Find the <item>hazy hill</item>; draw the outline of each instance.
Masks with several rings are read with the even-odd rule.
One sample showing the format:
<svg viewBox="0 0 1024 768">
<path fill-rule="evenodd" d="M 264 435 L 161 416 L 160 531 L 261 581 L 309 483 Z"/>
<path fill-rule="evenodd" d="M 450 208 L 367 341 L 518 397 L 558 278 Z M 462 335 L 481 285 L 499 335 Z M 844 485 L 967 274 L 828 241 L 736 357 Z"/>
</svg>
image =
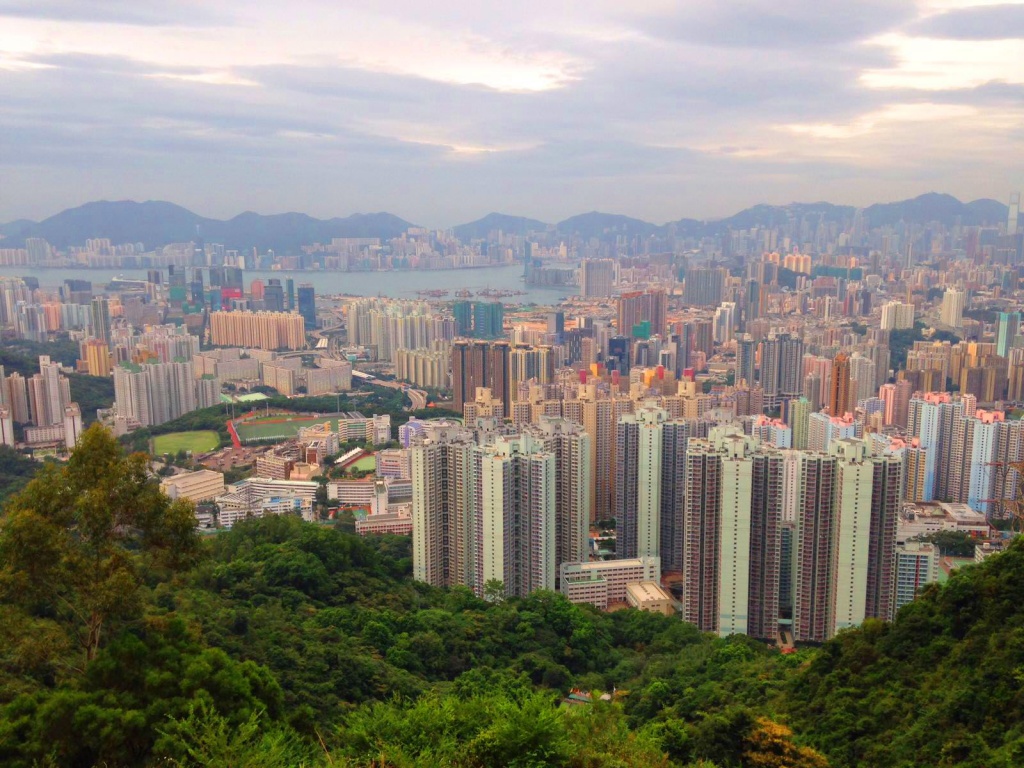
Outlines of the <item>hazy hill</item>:
<svg viewBox="0 0 1024 768">
<path fill-rule="evenodd" d="M 141 242 L 147 250 L 173 242 L 186 242 L 200 237 L 207 241 L 222 243 L 229 249 L 273 249 L 279 252 L 295 252 L 302 245 L 314 242 L 329 242 L 332 237 L 372 237 L 389 238 L 399 235 L 412 224 L 388 213 L 355 214 L 346 218 L 319 220 L 302 213 L 289 213 L 266 216 L 250 212 L 243 213 L 227 221 L 206 218 L 171 203 L 159 201 L 99 201 L 66 210 L 37 223 L 20 220 L 0 227 L 0 232 L 6 236 L 5 244 L 20 245 L 26 237 L 41 237 L 58 248 L 84 244 L 89 238 L 108 238 L 115 244 Z"/>
<path fill-rule="evenodd" d="M 466 242 L 476 239 L 486 238 L 489 233 L 496 230 L 515 235 L 523 235 L 546 230 L 549 225 L 541 221 L 535 219 L 492 212 L 480 219 L 453 227 L 453 231 L 460 240 Z"/>
<path fill-rule="evenodd" d="M 222 243 L 231 250 L 272 249 L 279 253 L 297 253 L 301 246 L 338 237 L 376 237 L 386 239 L 400 235 L 412 224 L 390 213 L 354 214 L 345 218 L 318 219 L 298 212 L 269 215 L 246 212 L 225 221 L 206 218 L 169 202 L 98 201 L 69 209 L 37 223 L 23 219 L 0 225 L 4 247 L 21 247 L 26 237 L 41 237 L 60 249 L 83 244 L 89 238 L 108 238 L 115 244 L 141 242 L 148 250 L 168 243 L 194 240 L 197 236 L 208 242 Z M 854 207 L 819 202 L 752 206 L 726 218 L 708 221 L 683 218 L 661 225 L 618 214 L 591 212 L 571 217 L 552 226 L 536 219 L 495 212 L 452 229 L 462 241 L 481 239 L 496 230 L 519 235 L 553 230 L 559 238 L 606 239 L 620 237 L 700 237 L 720 235 L 726 231 L 804 221 L 814 227 L 820 222 L 850 223 L 859 210 Z M 938 221 L 945 225 L 997 225 L 1006 221 L 1007 205 L 985 198 L 965 203 L 947 194 L 929 193 L 912 199 L 872 205 L 859 211 L 869 227 L 894 226 L 900 222 L 922 224 Z"/>
<path fill-rule="evenodd" d="M 911 223 L 924 224 L 937 221 L 949 226 L 959 221 L 965 225 L 995 224 L 1005 221 L 1008 210 L 1007 206 L 994 200 L 981 200 L 966 204 L 951 195 L 936 193 L 928 193 L 909 200 L 883 204 L 876 204 L 864 209 L 864 214 L 870 227 L 892 226 L 901 221 Z"/>
<path fill-rule="evenodd" d="M 583 238 L 599 238 L 611 235 L 639 236 L 646 237 L 660 233 L 663 228 L 652 223 L 622 215 L 605 213 L 595 211 L 574 216 L 559 222 L 556 226 L 556 230 L 560 233 L 568 236 L 577 235 Z"/>
</svg>

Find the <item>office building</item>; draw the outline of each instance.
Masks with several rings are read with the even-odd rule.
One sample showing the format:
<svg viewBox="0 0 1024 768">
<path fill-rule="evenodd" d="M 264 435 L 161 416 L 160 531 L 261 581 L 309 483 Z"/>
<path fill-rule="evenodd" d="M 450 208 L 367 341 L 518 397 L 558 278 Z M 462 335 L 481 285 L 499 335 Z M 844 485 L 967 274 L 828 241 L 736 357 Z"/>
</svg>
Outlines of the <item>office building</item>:
<svg viewBox="0 0 1024 768">
<path fill-rule="evenodd" d="M 547 319 L 547 335 L 552 338 L 553 343 L 560 344 L 563 342 L 565 333 L 565 314 L 561 311 L 548 312 Z"/>
<path fill-rule="evenodd" d="M 500 339 L 504 337 L 504 306 L 500 301 L 486 302 L 477 301 L 473 306 L 473 337 L 480 339 Z"/>
<path fill-rule="evenodd" d="M 96 338 L 105 343 L 109 343 L 111 338 L 111 326 L 109 302 L 107 296 L 95 296 L 91 302 L 91 323 L 92 335 Z"/>
<path fill-rule="evenodd" d="M 266 311 L 279 313 L 286 311 L 286 302 L 284 289 L 279 279 L 275 278 L 271 278 L 263 290 L 263 296 L 264 308 Z"/>
<path fill-rule="evenodd" d="M 317 325 L 316 311 L 315 292 L 314 286 L 309 283 L 304 283 L 299 285 L 298 290 L 298 311 L 303 319 L 305 328 L 307 331 L 316 329 Z"/>
<path fill-rule="evenodd" d="M 996 353 L 1000 356 L 1005 357 L 1009 356 L 1011 348 L 1016 347 L 1016 342 L 1021 330 L 1021 312 L 1000 312 L 998 316 L 997 327 Z"/>
<path fill-rule="evenodd" d="M 736 387 L 744 385 L 749 387 L 755 385 L 756 358 L 757 344 L 749 334 L 745 334 L 737 339 L 736 366 L 734 379 Z"/>
</svg>

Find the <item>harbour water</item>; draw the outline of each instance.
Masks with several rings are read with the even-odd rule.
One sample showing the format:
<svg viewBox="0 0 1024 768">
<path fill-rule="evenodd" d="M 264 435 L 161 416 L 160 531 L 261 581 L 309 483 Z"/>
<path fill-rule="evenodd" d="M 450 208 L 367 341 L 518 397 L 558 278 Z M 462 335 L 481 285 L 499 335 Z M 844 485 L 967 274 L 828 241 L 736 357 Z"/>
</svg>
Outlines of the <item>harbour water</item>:
<svg viewBox="0 0 1024 768">
<path fill-rule="evenodd" d="M 383 296 L 393 298 L 416 298 L 418 290 L 449 290 L 445 300 L 456 300 L 455 292 L 459 290 L 479 291 L 485 289 L 524 291 L 524 295 L 505 297 L 502 301 L 513 303 L 550 305 L 558 302 L 559 297 L 576 294 L 576 287 L 539 288 L 526 286 L 522 279 L 523 271 L 521 264 L 503 266 L 449 270 L 375 272 L 298 272 L 246 270 L 244 274 L 245 288 L 254 279 L 294 279 L 295 283 L 313 283 L 318 295 L 342 293 L 363 296 Z M 56 288 L 68 279 L 90 280 L 95 291 L 99 292 L 116 276 L 144 280 L 148 274 L 146 269 L 126 269 L 38 268 L 0 266 L 0 276 L 22 277 L 28 275 L 36 277 L 41 287 Z"/>
</svg>

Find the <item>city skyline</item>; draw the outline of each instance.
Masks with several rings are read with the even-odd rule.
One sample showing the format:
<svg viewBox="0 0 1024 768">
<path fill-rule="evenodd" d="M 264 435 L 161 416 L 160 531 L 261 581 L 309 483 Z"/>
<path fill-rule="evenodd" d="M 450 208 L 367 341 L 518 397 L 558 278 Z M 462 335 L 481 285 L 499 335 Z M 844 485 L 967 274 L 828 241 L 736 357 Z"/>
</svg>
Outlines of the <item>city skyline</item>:
<svg viewBox="0 0 1024 768">
<path fill-rule="evenodd" d="M 67 2 L 0 2 L 1 129 L 6 139 L 2 170 L 10 193 L 0 199 L 0 220 L 38 218 L 93 198 L 173 199 L 218 218 L 243 210 L 304 210 L 317 217 L 352 211 L 395 210 L 414 221 L 444 227 L 496 210 L 552 220 L 583 210 L 612 210 L 646 220 L 667 221 L 682 214 L 714 219 L 756 203 L 826 199 L 858 206 L 940 188 L 964 199 L 1005 198 L 1020 186 L 1019 169 L 1005 159 L 1020 153 L 1022 71 L 1024 4 L 965 0 L 875 1 L 831 8 L 798 1 L 781 8 L 760 0 L 720 7 L 601 3 L 582 9 L 530 3 L 507 9 L 458 3 L 325 6 L 311 1 L 288 7 L 108 2 L 93 8 Z"/>
</svg>

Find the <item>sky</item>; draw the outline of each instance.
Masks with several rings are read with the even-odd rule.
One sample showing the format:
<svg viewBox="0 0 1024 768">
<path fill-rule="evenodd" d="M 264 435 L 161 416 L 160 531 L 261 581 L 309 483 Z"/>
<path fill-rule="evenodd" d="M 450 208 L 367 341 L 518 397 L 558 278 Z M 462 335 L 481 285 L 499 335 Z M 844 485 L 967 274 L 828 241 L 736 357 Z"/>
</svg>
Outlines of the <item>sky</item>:
<svg viewBox="0 0 1024 768">
<path fill-rule="evenodd" d="M 818 200 L 863 206 L 939 190 L 966 199 L 1006 197 L 1024 185 L 1024 0 L 722 0 L 457 1 L 266 0 L 0 0 L 0 221 L 44 216 L 95 199 L 168 199 L 208 217 L 227 218 L 247 209 L 265 213 L 301 211 L 321 218 L 385 210 L 424 226 L 447 227 L 497 211 L 553 221 L 594 209 L 655 221 L 726 216 L 752 204 Z"/>
</svg>

